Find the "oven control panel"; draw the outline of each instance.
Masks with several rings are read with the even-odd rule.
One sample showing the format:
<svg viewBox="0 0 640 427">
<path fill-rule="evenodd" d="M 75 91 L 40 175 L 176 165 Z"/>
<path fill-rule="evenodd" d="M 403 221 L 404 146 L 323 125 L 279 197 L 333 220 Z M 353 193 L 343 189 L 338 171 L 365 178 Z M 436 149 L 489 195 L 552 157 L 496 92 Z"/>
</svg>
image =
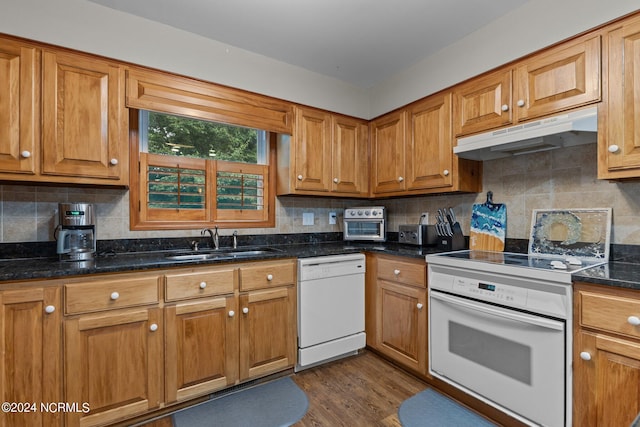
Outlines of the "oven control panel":
<svg viewBox="0 0 640 427">
<path fill-rule="evenodd" d="M 454 277 L 452 291 L 458 294 L 487 301 L 506 305 L 525 306 L 527 301 L 528 289 L 499 284 L 471 279 L 463 277 Z"/>
</svg>

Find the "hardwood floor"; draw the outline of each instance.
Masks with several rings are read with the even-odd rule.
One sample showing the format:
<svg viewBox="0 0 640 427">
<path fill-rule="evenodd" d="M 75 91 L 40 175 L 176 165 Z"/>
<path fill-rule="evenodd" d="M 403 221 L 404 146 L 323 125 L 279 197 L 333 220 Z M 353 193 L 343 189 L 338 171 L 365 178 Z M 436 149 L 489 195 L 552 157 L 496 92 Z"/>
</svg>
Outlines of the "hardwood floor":
<svg viewBox="0 0 640 427">
<path fill-rule="evenodd" d="M 307 395 L 309 402 L 309 408 L 302 420 L 295 424 L 296 427 L 327 426 L 401 426 L 396 414 L 401 402 L 428 387 L 425 383 L 394 366 L 370 351 L 366 351 L 359 355 L 327 364 L 301 372 L 293 376 L 294 380 Z"/>
<path fill-rule="evenodd" d="M 393 365 L 370 351 L 365 350 L 361 354 L 329 363 L 294 374 L 292 378 L 306 394 L 309 400 L 309 407 L 306 415 L 293 427 L 309 427 L 370 426 L 397 427 L 401 426 L 397 416 L 397 410 L 404 400 L 427 388 L 427 384 Z M 145 424 L 140 427 L 172 427 L 171 418 L 169 416 Z"/>
</svg>

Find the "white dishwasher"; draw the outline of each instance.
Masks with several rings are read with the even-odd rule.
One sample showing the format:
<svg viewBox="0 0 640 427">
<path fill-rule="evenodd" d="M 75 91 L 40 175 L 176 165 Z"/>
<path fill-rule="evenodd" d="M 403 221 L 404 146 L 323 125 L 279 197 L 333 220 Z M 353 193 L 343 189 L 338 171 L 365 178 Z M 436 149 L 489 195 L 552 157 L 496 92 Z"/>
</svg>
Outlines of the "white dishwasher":
<svg viewBox="0 0 640 427">
<path fill-rule="evenodd" d="M 364 306 L 365 256 L 361 254 L 345 254 L 298 259 L 298 360 L 296 371 L 311 367 L 326 361 L 353 354 L 366 346 L 366 336 L 364 330 Z"/>
</svg>

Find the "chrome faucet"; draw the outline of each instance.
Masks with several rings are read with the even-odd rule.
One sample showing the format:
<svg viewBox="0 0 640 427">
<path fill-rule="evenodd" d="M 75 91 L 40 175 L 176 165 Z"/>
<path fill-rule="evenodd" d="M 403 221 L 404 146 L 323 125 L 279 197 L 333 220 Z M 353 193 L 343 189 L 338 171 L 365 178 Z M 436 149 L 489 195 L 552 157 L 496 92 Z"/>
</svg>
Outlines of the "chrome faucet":
<svg viewBox="0 0 640 427">
<path fill-rule="evenodd" d="M 233 249 L 237 249 L 237 243 L 238 231 L 236 230 L 234 230 L 233 235 Z"/>
<path fill-rule="evenodd" d="M 219 237 L 218 226 L 215 226 L 215 232 L 210 229 L 204 229 L 200 232 L 203 237 L 206 233 L 209 233 L 211 237 L 212 244 L 211 246 L 216 250 L 220 249 L 219 248 Z"/>
</svg>

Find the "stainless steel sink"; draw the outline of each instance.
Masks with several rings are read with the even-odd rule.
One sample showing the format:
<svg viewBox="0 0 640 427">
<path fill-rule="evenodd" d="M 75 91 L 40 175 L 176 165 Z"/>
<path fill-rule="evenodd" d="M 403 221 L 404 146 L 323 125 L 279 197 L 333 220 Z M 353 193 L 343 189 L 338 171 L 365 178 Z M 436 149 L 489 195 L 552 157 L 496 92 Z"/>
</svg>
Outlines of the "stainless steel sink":
<svg viewBox="0 0 640 427">
<path fill-rule="evenodd" d="M 166 255 L 166 258 L 172 260 L 191 261 L 212 259 L 216 259 L 226 257 L 232 258 L 229 254 L 218 252 L 216 253 L 204 253 L 172 254 Z"/>
<path fill-rule="evenodd" d="M 199 251 L 193 251 L 168 254 L 166 256 L 167 259 L 181 261 L 192 261 L 214 259 L 230 259 L 248 257 L 280 252 L 280 250 L 271 248 L 256 248 L 254 249 L 226 249 L 218 251 L 213 250 Z"/>
</svg>

